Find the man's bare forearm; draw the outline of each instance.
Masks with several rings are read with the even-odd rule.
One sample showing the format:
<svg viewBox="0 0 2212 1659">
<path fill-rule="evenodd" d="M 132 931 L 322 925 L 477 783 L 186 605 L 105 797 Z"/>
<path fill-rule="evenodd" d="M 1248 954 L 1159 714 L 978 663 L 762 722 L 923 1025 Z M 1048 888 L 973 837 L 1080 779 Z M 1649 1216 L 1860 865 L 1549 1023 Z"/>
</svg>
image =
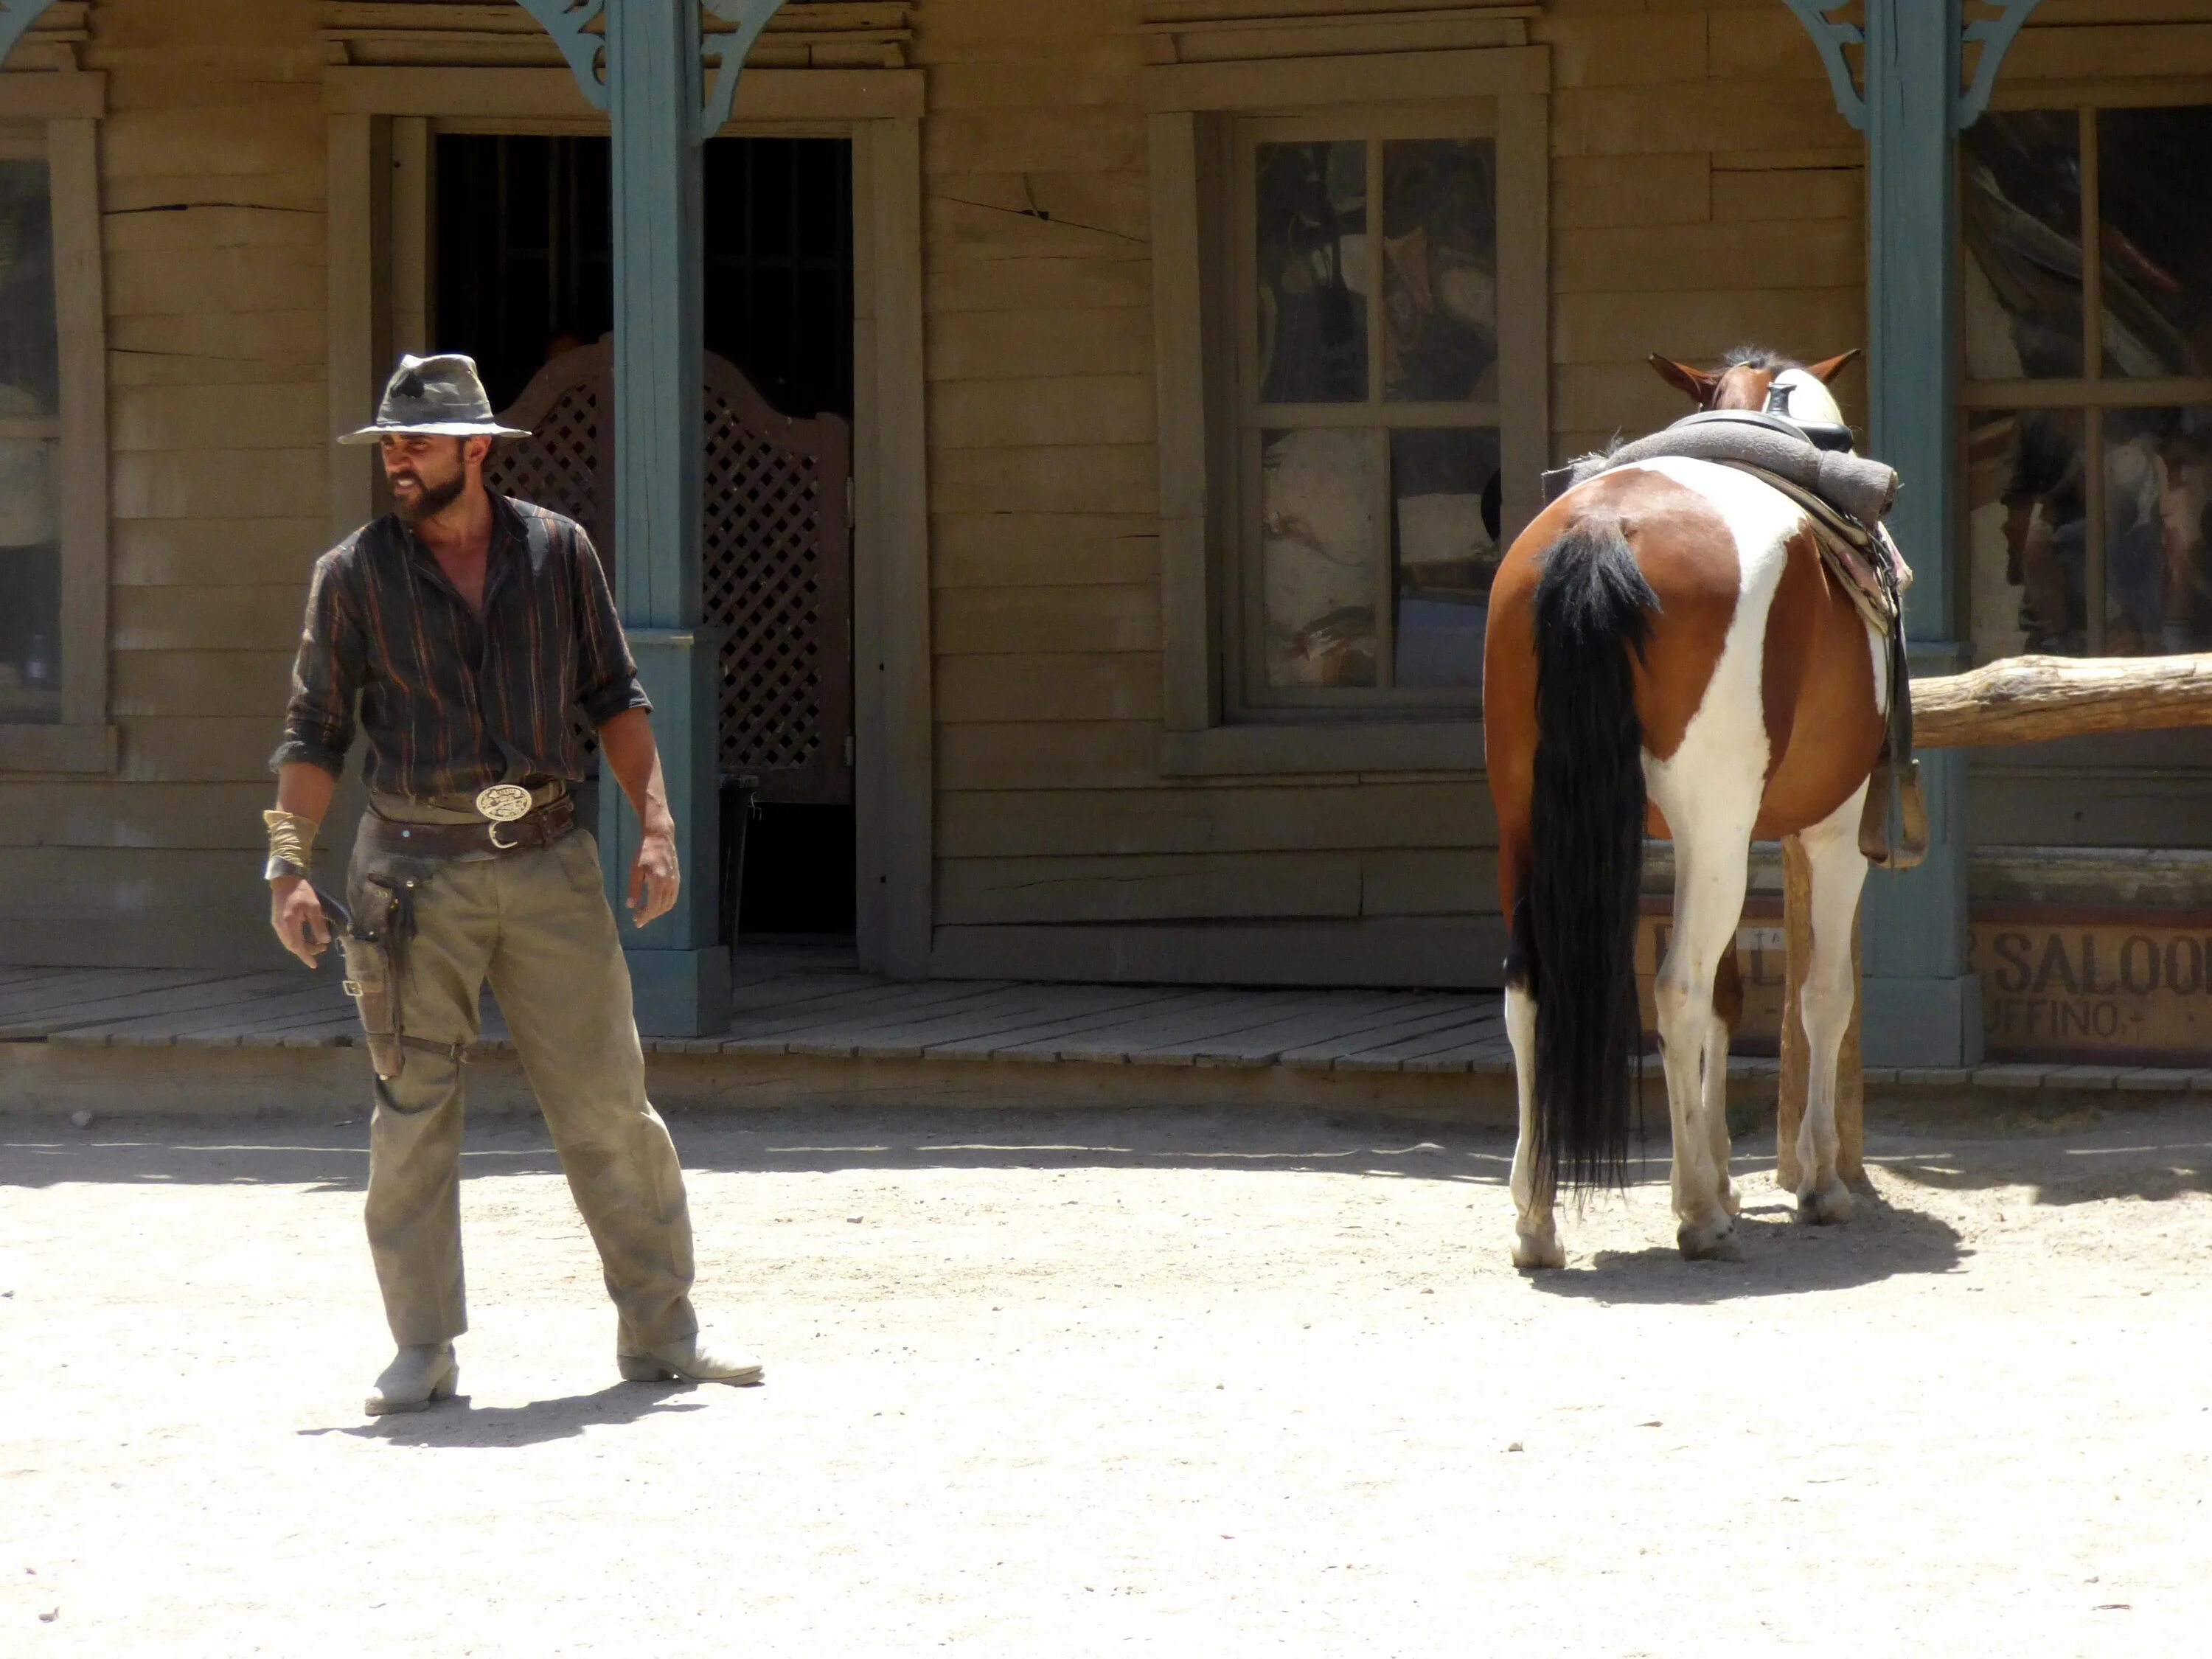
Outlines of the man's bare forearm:
<svg viewBox="0 0 2212 1659">
<path fill-rule="evenodd" d="M 307 762 L 287 762 L 279 768 L 276 806 L 279 811 L 321 822 L 326 817 L 336 791 L 337 780 L 320 766 Z"/>
<path fill-rule="evenodd" d="M 648 833 L 674 833 L 662 765 L 647 710 L 633 708 L 614 717 L 598 730 L 602 756 L 637 813 L 643 830 Z"/>
</svg>

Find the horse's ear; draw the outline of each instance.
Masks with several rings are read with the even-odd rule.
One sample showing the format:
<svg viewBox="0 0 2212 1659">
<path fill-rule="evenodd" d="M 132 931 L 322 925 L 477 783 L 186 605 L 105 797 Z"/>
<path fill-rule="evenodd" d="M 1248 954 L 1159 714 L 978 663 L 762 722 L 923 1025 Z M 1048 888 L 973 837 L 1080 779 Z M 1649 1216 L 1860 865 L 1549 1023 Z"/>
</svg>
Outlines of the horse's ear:
<svg viewBox="0 0 2212 1659">
<path fill-rule="evenodd" d="M 1808 366 L 1807 371 L 1825 384 L 1830 384 L 1845 368 L 1863 356 L 1863 349 L 1856 348 L 1823 362 Z"/>
<path fill-rule="evenodd" d="M 1718 388 L 1722 376 L 1697 369 L 1683 363 L 1654 354 L 1647 360 L 1661 377 L 1684 392 L 1701 408 L 1709 406 Z"/>
</svg>

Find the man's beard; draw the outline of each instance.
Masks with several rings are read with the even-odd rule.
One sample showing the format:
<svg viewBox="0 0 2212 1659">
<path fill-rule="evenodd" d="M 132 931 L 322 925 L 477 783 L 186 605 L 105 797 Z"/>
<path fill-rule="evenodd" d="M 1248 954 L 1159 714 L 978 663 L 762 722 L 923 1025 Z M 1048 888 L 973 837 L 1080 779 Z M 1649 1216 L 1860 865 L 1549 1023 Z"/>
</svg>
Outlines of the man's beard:
<svg viewBox="0 0 2212 1659">
<path fill-rule="evenodd" d="M 457 499 L 466 485 L 465 471 L 457 471 L 452 477 L 440 483 L 432 483 L 414 474 L 409 475 L 415 485 L 416 492 L 411 502 L 398 496 L 395 490 L 394 510 L 403 522 L 411 526 L 435 515 Z"/>
</svg>

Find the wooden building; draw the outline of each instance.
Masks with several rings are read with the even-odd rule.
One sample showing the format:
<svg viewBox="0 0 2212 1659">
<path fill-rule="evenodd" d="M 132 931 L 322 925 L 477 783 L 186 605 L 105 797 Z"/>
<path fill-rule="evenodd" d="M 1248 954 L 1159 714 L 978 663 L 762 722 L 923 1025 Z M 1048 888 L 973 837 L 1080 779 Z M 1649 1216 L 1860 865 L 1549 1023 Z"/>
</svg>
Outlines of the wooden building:
<svg viewBox="0 0 2212 1659">
<path fill-rule="evenodd" d="M 2203 494 L 2190 435 L 2212 398 L 2190 307 L 2212 311 L 2212 247 L 2138 245 L 2139 202 L 2097 155 L 2146 170 L 2212 112 L 2212 0 L 2045 0 L 2005 54 L 2020 6 L 1953 0 L 1936 83 L 2003 55 L 1990 116 L 1967 131 L 1956 215 L 1942 156 L 1868 199 L 1869 165 L 1905 167 L 1914 110 L 1954 108 L 1831 76 L 1823 9 L 1790 0 L 817 0 L 708 7 L 706 54 L 774 10 L 724 108 L 708 94 L 697 251 L 669 283 L 643 173 L 607 137 L 645 68 L 543 17 L 597 17 L 597 0 L 3 0 L 0 43 L 31 19 L 0 76 L 0 963 L 267 965 L 258 815 L 309 564 L 377 505 L 373 460 L 330 439 L 364 418 L 397 350 L 469 349 L 547 434 L 509 476 L 598 521 L 628 616 L 669 662 L 694 884 L 738 821 L 749 836 L 740 925 L 851 931 L 863 961 L 902 975 L 1366 986 L 1493 984 L 1502 955 L 1477 685 L 1484 581 L 1549 464 L 1681 412 L 1645 355 L 1703 360 L 1749 341 L 1810 356 L 1929 330 L 1840 388 L 1853 419 L 1910 410 L 1956 448 L 1896 454 L 1923 507 L 1922 635 L 1985 648 L 2201 649 L 2212 621 L 2183 570 L 2148 623 L 2112 514 L 2124 485 L 2146 525 Z M 1875 975 L 1960 986 L 1970 847 L 2016 873 L 2029 848 L 2130 850 L 2056 856 L 2089 902 L 2126 903 L 2112 873 L 2155 865 L 2167 909 L 2187 885 L 2155 852 L 2202 842 L 2212 750 L 2178 739 L 1978 763 L 1971 784 L 1942 782 L 1954 856 L 1905 907 L 1939 929 Z M 708 438 L 696 487 L 616 454 L 612 330 L 681 310 L 679 278 L 700 294 Z M 2104 368 L 2112 260 L 2138 271 L 2130 326 L 2178 345 Z M 2053 252 L 2046 192 L 2068 179 L 2106 260 Z M 663 554 L 639 526 L 701 486 L 705 529 Z M 1960 240 L 1908 234 L 1899 203 L 1955 218 Z M 666 955 L 724 947 L 712 905 Z M 2194 172 L 2158 186 L 2201 221 Z M 2020 412 L 2039 411 L 2044 450 L 2021 459 Z M 2038 550 L 2059 598 L 2022 596 Z M 723 589 L 665 597 L 667 573 Z M 1912 29 L 1875 0 L 1868 27 Z M 2049 360 L 2022 360 L 2024 317 Z"/>
</svg>

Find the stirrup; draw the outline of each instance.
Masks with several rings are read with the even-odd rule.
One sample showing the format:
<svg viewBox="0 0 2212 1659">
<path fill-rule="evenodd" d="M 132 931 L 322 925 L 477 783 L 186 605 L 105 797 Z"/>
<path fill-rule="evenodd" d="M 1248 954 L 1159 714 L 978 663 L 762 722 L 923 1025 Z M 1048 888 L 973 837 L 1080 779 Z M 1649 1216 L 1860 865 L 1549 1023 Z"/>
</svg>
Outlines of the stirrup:
<svg viewBox="0 0 2212 1659">
<path fill-rule="evenodd" d="M 1913 869 L 1924 861 L 1929 845 L 1929 819 L 1917 757 L 1899 768 L 1890 759 L 1886 747 L 1871 774 L 1859 829 L 1859 849 L 1870 864 L 1899 871 Z M 1893 842 L 1890 834 L 1890 805 L 1894 793 L 1899 808 L 1899 835 Z"/>
</svg>

